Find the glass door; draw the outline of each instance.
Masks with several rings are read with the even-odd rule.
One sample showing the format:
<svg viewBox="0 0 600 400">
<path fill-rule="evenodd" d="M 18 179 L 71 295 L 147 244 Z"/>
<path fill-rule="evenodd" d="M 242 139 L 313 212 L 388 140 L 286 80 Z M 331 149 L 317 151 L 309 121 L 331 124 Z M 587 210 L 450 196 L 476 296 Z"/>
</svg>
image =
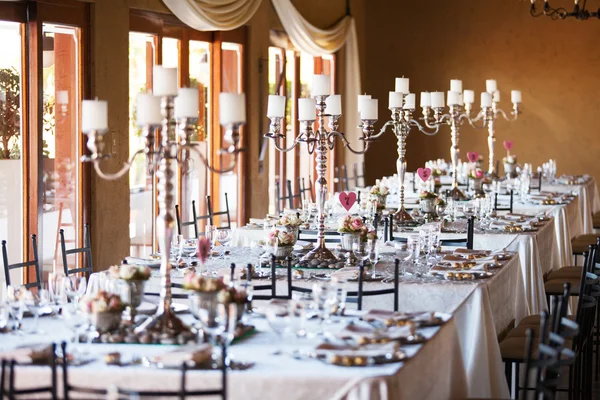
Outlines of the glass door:
<svg viewBox="0 0 600 400">
<path fill-rule="evenodd" d="M 42 134 L 43 158 L 42 162 L 43 180 L 42 250 L 40 256 L 45 271 L 63 267 L 60 249 L 59 232 L 63 228 L 67 248 L 81 247 L 82 231 L 82 189 L 81 180 L 82 166 L 80 160 L 81 155 L 80 114 L 79 105 L 81 101 L 81 29 L 77 27 L 45 23 L 42 25 L 43 47 L 43 108 L 40 113 L 43 119 Z M 70 269 L 77 267 L 80 260 L 74 256 L 68 261 Z"/>
<path fill-rule="evenodd" d="M 2 44 L 2 57 L 0 57 L 0 238 L 7 241 L 7 249 L 10 263 L 21 262 L 24 252 L 23 244 L 24 230 L 24 215 L 23 210 L 24 198 L 23 159 L 22 155 L 23 147 L 23 108 L 24 90 L 22 69 L 23 57 L 22 53 L 23 39 L 22 35 L 23 25 L 17 22 L 0 21 L 0 40 Z M 11 271 L 11 283 L 21 283 L 23 276 L 19 271 Z M 4 285 L 5 278 L 3 272 L 0 276 L 0 285 Z"/>
</svg>

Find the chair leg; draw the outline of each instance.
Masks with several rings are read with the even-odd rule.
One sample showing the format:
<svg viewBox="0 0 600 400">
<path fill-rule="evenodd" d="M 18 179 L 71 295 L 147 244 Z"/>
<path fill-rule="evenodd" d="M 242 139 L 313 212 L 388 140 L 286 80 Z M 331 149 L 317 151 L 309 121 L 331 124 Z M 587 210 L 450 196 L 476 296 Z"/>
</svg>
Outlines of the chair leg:
<svg viewBox="0 0 600 400">
<path fill-rule="evenodd" d="M 509 360 L 505 361 L 505 375 L 509 389 L 509 392 L 512 396 L 512 361 L 507 361 Z"/>
<path fill-rule="evenodd" d="M 568 370 L 569 370 L 568 385 L 568 400 L 573 400 L 574 398 L 573 394 L 574 378 L 574 374 L 573 365 L 569 365 Z"/>
<path fill-rule="evenodd" d="M 600 307 L 596 306 L 596 320 L 594 330 L 593 338 L 593 342 L 595 349 L 595 381 L 598 381 L 599 377 L 600 359 Z"/>
</svg>

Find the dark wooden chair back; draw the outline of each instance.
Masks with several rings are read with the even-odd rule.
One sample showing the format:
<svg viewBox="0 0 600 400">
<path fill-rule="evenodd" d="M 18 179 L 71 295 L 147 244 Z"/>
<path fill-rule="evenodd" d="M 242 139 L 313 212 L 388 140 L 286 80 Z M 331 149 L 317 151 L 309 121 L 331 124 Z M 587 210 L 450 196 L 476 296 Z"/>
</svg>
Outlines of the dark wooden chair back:
<svg viewBox="0 0 600 400">
<path fill-rule="evenodd" d="M 514 192 L 512 188 L 510 191 L 510 202 L 508 207 L 499 207 L 498 204 L 498 193 L 495 193 L 494 198 L 494 210 L 497 211 L 508 211 L 511 213 L 513 212 L 513 208 Z"/>
<path fill-rule="evenodd" d="M 295 194 L 293 193 L 292 180 L 286 180 L 286 190 L 288 194 L 284 195 L 278 182 L 276 182 L 277 212 L 279 214 L 281 214 L 286 206 L 286 202 L 289 208 L 292 209 L 296 208 L 295 202 L 299 206 L 302 200 L 302 193 L 300 190 Z"/>
<path fill-rule="evenodd" d="M 66 250 L 66 242 L 64 236 L 64 229 L 59 230 L 63 267 L 65 276 L 78 273 L 83 273 L 89 276 L 89 274 L 93 273 L 93 267 L 92 256 L 91 241 L 90 228 L 89 224 L 84 224 L 84 247 Z M 82 261 L 84 263 L 84 267 L 69 269 L 68 264 L 68 256 L 74 254 L 83 254 Z"/>
<path fill-rule="evenodd" d="M 7 250 L 6 246 L 8 241 L 2 240 L 2 252 L 5 276 L 6 286 L 11 285 L 10 274 L 10 270 L 34 267 L 35 271 L 36 281 L 28 283 L 24 285 L 26 289 L 35 288 L 41 288 L 42 279 L 41 270 L 39 263 L 37 241 L 37 236 L 32 233 L 31 238 L 32 244 L 33 260 L 25 262 L 13 264 L 9 264 Z"/>
<path fill-rule="evenodd" d="M 359 173 L 359 163 L 355 163 L 353 164 L 353 168 L 355 187 L 360 187 L 362 188 L 366 186 L 365 181 L 365 166 L 364 162 L 360 163 L 362 169 Z"/>
<path fill-rule="evenodd" d="M 318 239 L 317 236 L 319 231 L 315 230 L 298 230 L 298 240 L 306 241 L 307 242 L 316 243 Z M 325 230 L 325 243 L 341 243 L 341 236 L 340 232 L 335 231 L 331 231 Z"/>
<path fill-rule="evenodd" d="M 28 387 L 27 389 L 17 389 L 15 384 L 16 378 L 16 368 L 20 365 L 14 360 L 2 359 L 1 365 L 0 386 L 0 399 L 6 398 L 11 400 L 33 398 L 37 398 L 39 394 L 44 394 L 44 398 L 49 398 L 53 400 L 57 400 L 57 379 L 56 356 L 56 345 L 52 343 L 48 356 L 48 366 L 51 370 L 51 381 L 45 386 Z M 25 364 L 26 367 L 31 364 Z M 5 387 L 8 382 L 8 388 Z"/>
<path fill-rule="evenodd" d="M 194 227 L 193 228 L 194 234 L 194 238 L 198 238 L 205 234 L 199 230 L 198 221 L 210 221 L 210 217 L 208 214 L 199 216 L 197 214 L 196 205 L 195 200 L 192 200 L 191 212 L 192 214 L 192 220 L 184 222 L 180 220 L 182 219 L 179 207 L 178 205 L 175 206 L 178 234 L 183 236 L 183 228 L 190 226 Z"/>
<path fill-rule="evenodd" d="M 309 175 L 308 182 L 308 186 L 305 185 L 305 182 L 303 176 L 302 178 L 298 178 L 298 183 L 300 190 L 301 199 L 302 201 L 307 200 L 314 202 L 315 200 L 313 188 L 312 178 Z"/>
<path fill-rule="evenodd" d="M 227 193 L 224 193 L 225 205 L 225 210 L 219 211 L 214 211 L 212 204 L 210 195 L 206 196 L 208 215 L 209 220 L 211 225 L 216 225 L 215 221 L 215 217 L 219 219 L 218 229 L 231 229 L 231 220 L 229 207 L 228 202 L 228 197 Z M 226 219 L 227 223 L 224 223 L 223 215 Z"/>
</svg>

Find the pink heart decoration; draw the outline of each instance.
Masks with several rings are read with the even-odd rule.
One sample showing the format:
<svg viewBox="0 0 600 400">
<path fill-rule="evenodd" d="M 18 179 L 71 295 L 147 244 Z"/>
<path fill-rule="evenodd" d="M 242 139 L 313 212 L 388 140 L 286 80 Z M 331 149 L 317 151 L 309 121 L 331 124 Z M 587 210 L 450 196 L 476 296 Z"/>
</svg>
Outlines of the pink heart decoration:
<svg viewBox="0 0 600 400">
<path fill-rule="evenodd" d="M 355 192 L 341 192 L 339 195 L 339 200 L 342 206 L 348 211 L 350 210 L 355 203 L 357 198 L 357 196 Z"/>
<path fill-rule="evenodd" d="M 478 161 L 479 157 L 479 153 L 475 152 L 468 152 L 467 155 L 468 160 L 472 163 L 474 163 Z"/>
<path fill-rule="evenodd" d="M 504 148 L 508 151 L 510 151 L 512 149 L 514 142 L 511 140 L 507 140 L 503 142 L 504 146 Z"/>
<path fill-rule="evenodd" d="M 420 177 L 423 182 L 426 182 L 429 178 L 431 176 L 432 172 L 430 168 L 418 168 L 417 171 L 418 176 Z"/>
</svg>

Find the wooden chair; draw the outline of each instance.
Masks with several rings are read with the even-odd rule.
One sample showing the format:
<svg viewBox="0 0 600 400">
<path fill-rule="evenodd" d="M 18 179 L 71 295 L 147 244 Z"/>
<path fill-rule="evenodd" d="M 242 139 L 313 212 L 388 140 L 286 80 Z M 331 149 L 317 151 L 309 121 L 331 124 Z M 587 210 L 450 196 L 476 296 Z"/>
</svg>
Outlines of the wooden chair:
<svg viewBox="0 0 600 400">
<path fill-rule="evenodd" d="M 340 168 L 336 166 L 334 169 L 334 183 L 336 183 L 336 190 L 337 192 L 348 191 L 349 189 L 348 179 L 347 174 L 346 167 L 342 166 L 340 170 Z"/>
<path fill-rule="evenodd" d="M 214 218 L 216 215 L 219 219 L 218 229 L 231 229 L 231 223 L 230 212 L 228 202 L 228 197 L 227 193 L 224 193 L 225 203 L 225 210 L 221 211 L 214 211 L 213 208 L 210 195 L 207 195 L 206 198 L 208 214 L 209 221 L 211 225 L 215 225 Z M 225 216 L 228 223 L 224 224 L 221 216 Z"/>
<path fill-rule="evenodd" d="M 286 201 L 289 208 L 292 209 L 296 208 L 295 203 L 301 204 L 302 198 L 302 192 L 299 191 L 298 193 L 294 194 L 293 193 L 291 180 L 286 180 L 287 195 L 283 195 L 283 192 L 280 187 L 279 182 L 275 182 L 276 188 L 276 194 L 277 200 L 276 204 L 277 208 L 277 213 L 281 214 L 286 206 Z"/>
<path fill-rule="evenodd" d="M 2 252 L 6 284 L 7 286 L 11 285 L 10 274 L 10 270 L 25 268 L 34 267 L 35 271 L 36 281 L 28 283 L 24 285 L 26 289 L 35 288 L 41 288 L 42 280 L 41 270 L 38 257 L 37 236 L 34 234 L 31 235 L 32 247 L 33 255 L 34 259 L 31 261 L 13 264 L 9 264 L 8 259 L 7 249 L 6 247 L 7 241 L 5 240 L 2 241 Z"/>
<path fill-rule="evenodd" d="M 354 163 L 353 166 L 354 179 L 355 183 L 355 187 L 360 187 L 362 188 L 366 186 L 365 181 L 365 166 L 364 162 L 361 163 L 362 169 L 362 170 L 359 175 L 359 172 L 358 163 Z"/>
<path fill-rule="evenodd" d="M 318 236 L 318 230 L 298 230 L 298 240 L 314 243 L 318 241 L 317 234 Z M 336 231 L 331 231 L 325 230 L 325 243 L 341 243 L 341 233 Z"/>
<path fill-rule="evenodd" d="M 46 386 L 31 387 L 26 389 L 17 389 L 15 384 L 16 376 L 16 368 L 19 364 L 14 360 L 3 359 L 1 362 L 0 381 L 0 400 L 7 398 L 8 400 L 28 399 L 39 396 L 31 396 L 44 393 L 48 395 L 51 400 L 58 400 L 57 391 L 57 378 L 56 357 L 55 353 L 56 345 L 52 343 L 48 357 L 48 365 L 51 371 L 51 382 Z M 5 387 L 8 382 L 8 388 Z"/>
<path fill-rule="evenodd" d="M 90 228 L 89 224 L 84 224 L 84 240 L 85 246 L 80 248 L 66 249 L 66 242 L 64 236 L 64 229 L 59 230 L 63 266 L 65 276 L 78 273 L 83 273 L 87 276 L 93 272 L 92 255 L 90 231 Z M 67 257 L 74 254 L 83 254 L 82 261 L 84 261 L 86 266 L 85 267 L 69 269 Z"/>
<path fill-rule="evenodd" d="M 309 175 L 308 182 L 308 186 L 305 186 L 305 182 L 303 176 L 302 178 L 298 178 L 298 183 L 300 190 L 301 199 L 302 201 L 307 200 L 311 200 L 309 201 L 314 202 L 315 200 L 313 188 L 312 178 Z"/>
<path fill-rule="evenodd" d="M 467 220 L 467 234 L 465 238 L 450 239 L 446 239 L 440 240 L 440 245 L 448 247 L 459 247 L 464 246 L 468 249 L 472 250 L 474 241 L 474 217 L 469 217 Z M 393 229 L 388 233 L 391 240 L 404 243 L 407 242 L 407 238 L 393 238 Z M 387 219 L 384 218 L 384 225 L 386 226 L 389 224 Z M 384 231 L 387 231 L 387 228 L 384 228 Z"/>
<path fill-rule="evenodd" d="M 194 238 L 198 238 L 204 235 L 204 232 L 199 232 L 198 221 L 202 221 L 205 220 L 210 221 L 210 218 L 208 214 L 206 215 L 198 216 L 197 214 L 195 200 L 192 200 L 192 205 L 191 209 L 192 213 L 192 220 L 190 221 L 182 222 L 181 219 L 182 218 L 180 212 L 178 204 L 175 207 L 177 226 L 179 235 L 182 235 L 183 229 L 185 227 L 192 226 L 194 229 Z"/>
<path fill-rule="evenodd" d="M 219 388 L 200 390 L 189 390 L 186 388 L 187 384 L 187 372 L 189 368 L 186 362 L 182 363 L 181 368 L 180 388 L 178 391 L 156 390 L 128 390 L 119 388 L 118 393 L 122 395 L 145 399 L 158 397 L 161 398 L 175 398 L 183 400 L 190 398 L 219 396 L 222 400 L 227 400 L 227 371 L 228 367 L 227 354 L 227 347 L 225 343 L 221 343 L 221 351 L 222 363 L 220 368 L 221 374 L 221 383 Z"/>
<path fill-rule="evenodd" d="M 513 211 L 513 207 L 514 193 L 512 189 L 510 191 L 510 202 L 508 207 L 504 207 L 504 208 L 498 206 L 498 193 L 495 193 L 494 198 L 494 210 L 497 211 L 509 211 L 511 214 Z"/>
</svg>

